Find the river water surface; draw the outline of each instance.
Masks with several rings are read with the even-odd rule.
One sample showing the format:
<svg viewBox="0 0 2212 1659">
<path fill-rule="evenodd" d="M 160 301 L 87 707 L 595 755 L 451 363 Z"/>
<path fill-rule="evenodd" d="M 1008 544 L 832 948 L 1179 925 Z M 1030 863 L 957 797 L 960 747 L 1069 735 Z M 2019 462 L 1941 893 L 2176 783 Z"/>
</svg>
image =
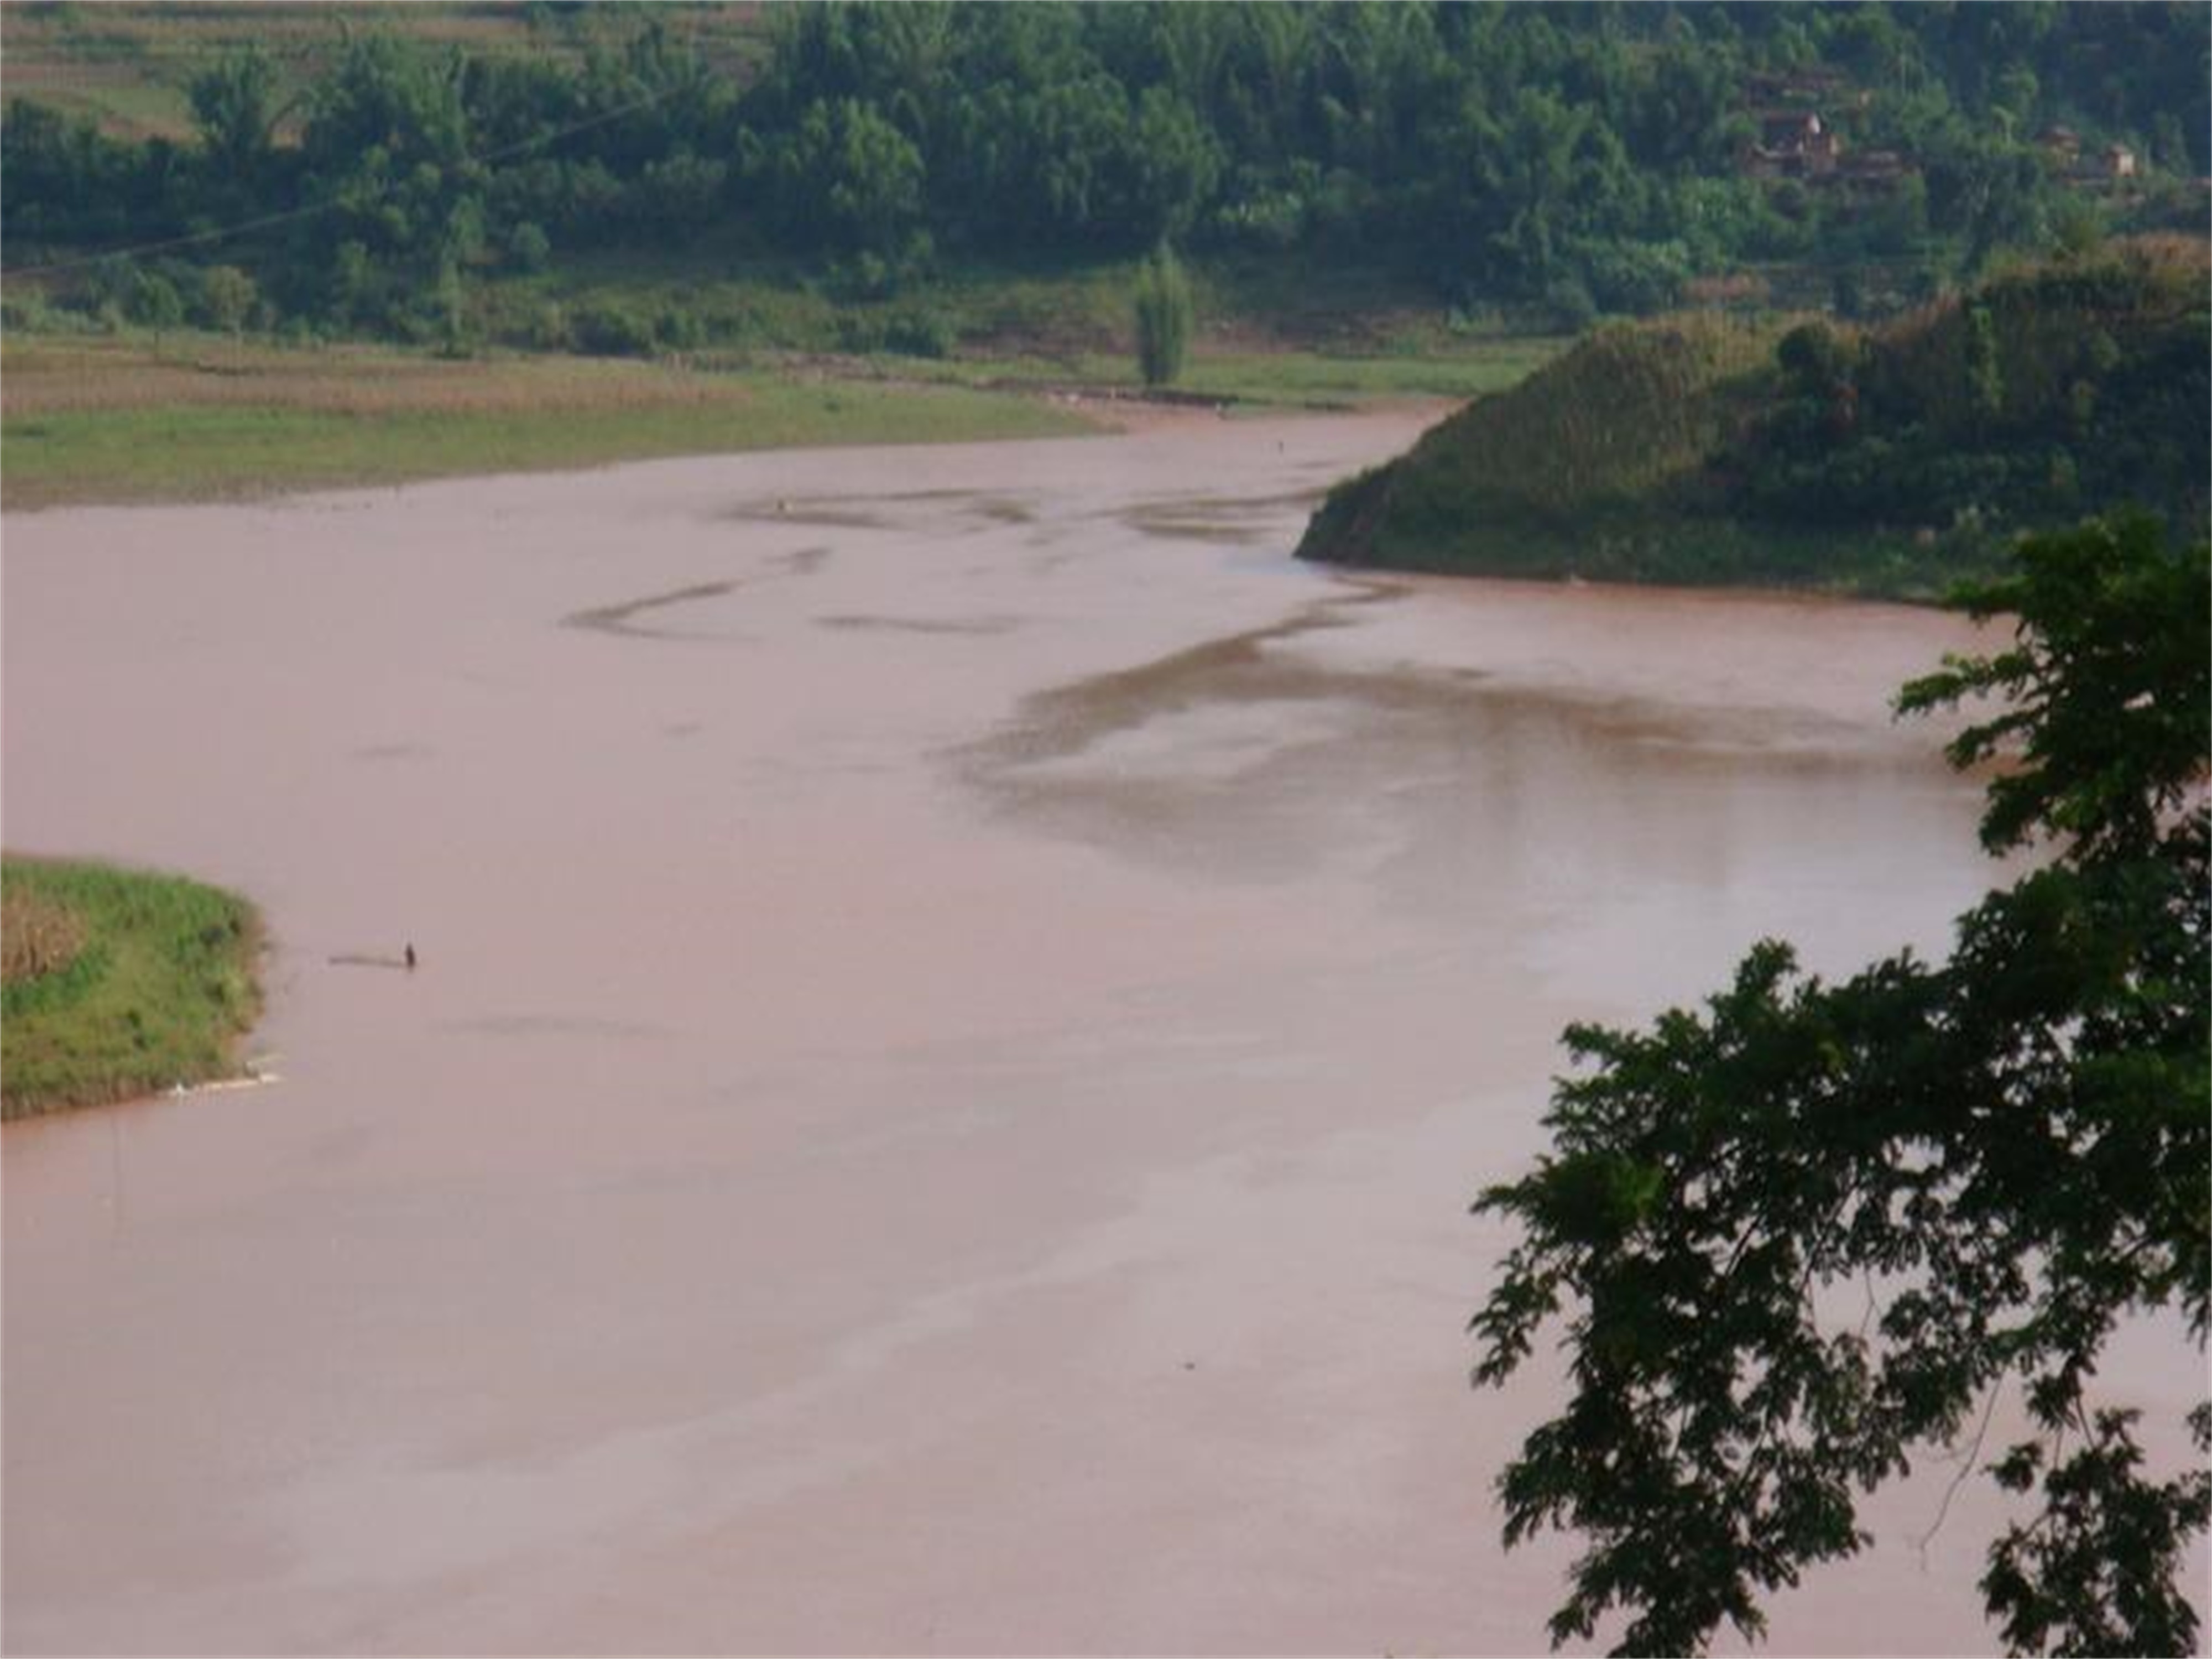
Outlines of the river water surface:
<svg viewBox="0 0 2212 1659">
<path fill-rule="evenodd" d="M 1932 612 L 1781 599 L 1340 576 L 1287 558 L 1315 490 L 1405 446 L 1416 424 L 1401 416 L 1267 422 L 1187 419 L 1135 435 L 1024 445 L 769 454 L 319 496 L 264 507 L 51 512 L 7 523 L 5 770 L 8 843 L 176 866 L 250 893 L 270 921 L 270 1085 L 11 1125 L 5 1130 L 5 1637 L 15 1651 L 1533 1651 L 1570 1548 L 1501 1553 L 1489 1479 L 1551 1397 L 1542 1365 L 1504 1393 L 1471 1393 L 1464 1327 L 1504 1238 L 1466 1202 L 1532 1157 L 1562 1024 L 1640 1017 L 1711 988 L 1760 934 L 1792 936 L 1828 971 L 1909 942 L 1930 949 L 1992 877 L 1972 836 L 1978 793 L 1885 710 L 1893 686 L 1972 635 Z M 1987 1523 L 1967 1493 L 1923 1551 L 1948 1475 L 1936 1470 L 1875 1510 L 1870 1552 L 1777 1606 L 1776 1648 L 1932 1652 L 1989 1646 L 1972 1587 Z M 2130 1374 L 2168 1416 L 2197 1381 L 2191 1359 L 2159 1349 Z"/>
</svg>

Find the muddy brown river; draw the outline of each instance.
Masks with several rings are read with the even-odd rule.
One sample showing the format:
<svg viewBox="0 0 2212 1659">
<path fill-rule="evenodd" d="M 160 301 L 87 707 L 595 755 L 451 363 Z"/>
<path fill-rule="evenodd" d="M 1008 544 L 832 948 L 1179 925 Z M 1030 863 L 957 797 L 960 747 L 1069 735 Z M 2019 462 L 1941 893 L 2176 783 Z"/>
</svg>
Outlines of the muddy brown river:
<svg viewBox="0 0 2212 1659">
<path fill-rule="evenodd" d="M 263 1049 L 281 1082 L 9 1126 L 5 1132 L 5 1620 L 16 1652 L 1537 1651 L 1570 1543 L 1503 1553 L 1489 1480 L 1553 1395 L 1541 1365 L 1504 1393 L 1470 1392 L 1464 1328 L 1504 1237 L 1465 1213 L 1472 1193 L 1528 1159 L 1567 1020 L 1638 1018 L 1711 988 L 1759 935 L 1790 935 L 1826 971 L 1944 932 L 1995 874 L 1973 846 L 1978 792 L 1885 711 L 1893 687 L 1971 635 L 1936 613 L 1783 599 L 1341 576 L 1287 557 L 1315 490 L 1411 440 L 1411 416 L 1172 423 L 1137 434 L 1037 444 L 748 455 L 209 508 L 58 511 L 5 525 L 6 840 L 185 869 L 253 896 L 273 931 Z M 1973 1482 L 1930 1540 L 1950 1471 L 1939 1462 L 1870 1510 L 1874 1547 L 1775 1605 L 1775 1650 L 1949 1652 L 1992 1647 L 1973 1588 L 1990 1518 Z M 2194 1394 L 2196 1356 L 2135 1333 L 2110 1373 L 2167 1419 Z"/>
</svg>

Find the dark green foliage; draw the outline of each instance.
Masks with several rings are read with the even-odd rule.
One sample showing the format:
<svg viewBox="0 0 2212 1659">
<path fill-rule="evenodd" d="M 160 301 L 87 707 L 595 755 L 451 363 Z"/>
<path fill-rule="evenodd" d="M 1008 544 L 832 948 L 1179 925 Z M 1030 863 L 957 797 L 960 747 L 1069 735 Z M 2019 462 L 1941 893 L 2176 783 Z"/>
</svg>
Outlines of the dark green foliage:
<svg viewBox="0 0 2212 1659">
<path fill-rule="evenodd" d="M 123 301 L 123 310 L 131 321 L 158 332 L 180 325 L 185 317 L 184 301 L 175 283 L 161 272 L 138 269 L 131 271 Z"/>
<path fill-rule="evenodd" d="M 1963 382 L 1967 405 L 1979 422 L 1991 422 L 2003 411 L 2003 379 L 1997 331 L 1987 305 L 1972 303 L 1964 309 Z"/>
<path fill-rule="evenodd" d="M 1580 334 L 1597 321 L 1601 312 L 1587 283 L 1577 276 L 1566 276 L 1557 278 L 1546 286 L 1541 301 L 1544 316 L 1550 327 L 1562 334 Z"/>
<path fill-rule="evenodd" d="M 173 235 L 182 230 L 183 192 L 178 189 L 178 153 L 174 146 L 153 141 L 137 145 L 102 135 L 88 118 L 75 118 L 20 96 L 9 101 L 0 124 L 0 227 L 10 247 L 9 265 L 23 263 L 23 246 L 89 245 L 103 247 Z"/>
<path fill-rule="evenodd" d="M 1856 351 L 1851 343 L 1829 325 L 1816 321 L 1798 326 L 1784 335 L 1777 346 L 1777 361 L 1785 377 L 1785 391 L 1790 395 L 1817 404 L 1826 404 L 1851 383 Z"/>
<path fill-rule="evenodd" d="M 2131 501 L 2154 506 L 2178 526 L 2198 522 L 2207 504 L 2204 456 L 2212 443 L 2203 252 L 2154 244 L 2118 244 L 2096 254 L 1995 278 L 1962 302 L 1867 335 L 1847 368 L 1808 379 L 1803 366 L 1782 365 L 1791 395 L 1743 447 L 1736 463 L 1735 510 L 1775 524 L 1953 526 L 1966 520 L 1989 532 L 2069 521 L 2084 509 L 2107 512 Z M 1825 397 L 1828 418 L 1813 417 Z"/>
<path fill-rule="evenodd" d="M 610 301 L 580 308 L 568 321 L 568 336 L 578 350 L 591 356 L 645 356 L 653 353 L 656 342 L 653 321 L 629 305 Z"/>
<path fill-rule="evenodd" d="M 2029 541 L 2017 552 L 2015 573 L 1968 590 L 1960 604 L 1979 618 L 2015 614 L 2028 621 L 2014 648 L 1988 658 L 1957 659 L 1904 689 L 1899 706 L 1908 714 L 1948 706 L 1972 695 L 2001 697 L 2002 712 L 1963 731 L 1947 751 L 1961 769 L 2004 755 L 2019 760 L 1991 781 L 1983 839 L 1992 854 L 2014 850 L 2041 830 L 2069 838 L 2079 854 L 2135 860 L 2148 854 L 2204 769 L 2205 723 L 2212 690 L 2199 624 L 2212 605 L 2202 562 L 2163 556 L 2157 521 L 2139 514 L 2087 526 L 2071 537 Z"/>
<path fill-rule="evenodd" d="M 883 349 L 897 355 L 929 359 L 941 359 L 950 356 L 957 340 L 951 323 L 941 314 L 929 310 L 912 310 L 897 313 L 886 319 L 883 332 Z"/>
<path fill-rule="evenodd" d="M 2191 1653 L 2198 1618 L 2176 1583 L 2189 1536 L 2208 1522 L 2208 1491 L 2201 1477 L 2148 1484 L 2136 1474 L 2142 1459 L 2130 1432 L 2136 1412 L 2095 1412 L 2082 1448 L 2048 1471 L 2045 1508 L 2031 1525 L 2010 1527 L 1990 1551 L 1990 1565 L 1980 1585 L 2014 1651 L 2095 1656 L 2129 1652 Z M 2000 1482 L 2016 1491 L 2031 1491 L 2045 1461 L 2040 1442 L 2015 1447 L 1992 1471 Z M 2195 1416 L 2199 1451 L 2212 1451 L 2212 1420 L 2201 1412 Z"/>
<path fill-rule="evenodd" d="M 1931 598 L 1958 575 L 1988 572 L 2013 536 L 2141 502 L 2185 534 L 2205 522 L 2212 416 L 2203 246 L 2167 240 L 2116 242 L 2093 258 L 2016 270 L 1954 300 L 1861 331 L 1814 320 L 1779 334 L 1702 317 L 1606 326 L 1510 392 L 1470 404 L 1374 480 L 1340 487 L 1308 528 L 1304 556 L 1420 568 L 1692 581 L 1783 580 Z"/>
<path fill-rule="evenodd" d="M 201 273 L 198 285 L 197 319 L 215 331 L 236 334 L 241 331 L 252 316 L 258 297 L 253 281 L 246 272 L 234 266 L 216 265 Z"/>
<path fill-rule="evenodd" d="M 651 342 L 664 351 L 685 352 L 696 350 L 706 343 L 706 325 L 696 313 L 681 306 L 670 305 L 661 307 L 652 324 Z"/>
<path fill-rule="evenodd" d="M 547 26 L 580 55 L 474 54 L 365 30 L 343 36 L 319 78 L 288 103 L 270 59 L 252 51 L 210 66 L 191 86 L 197 143 L 118 142 L 38 105 L 15 102 L 0 125 L 0 218 L 16 268 L 58 248 L 88 253 L 228 226 L 206 257 L 246 269 L 286 312 L 409 336 L 446 325 L 426 295 L 449 259 L 468 272 L 493 250 L 527 271 L 531 226 L 566 260 L 612 247 L 686 251 L 711 232 L 719 246 L 879 264 L 889 284 L 908 280 L 937 253 L 979 258 L 1127 258 L 1156 244 L 1379 264 L 1421 274 L 1443 298 L 1580 320 L 1587 312 L 1645 313 L 1675 304 L 1692 278 L 1758 261 L 1930 256 L 1974 272 L 2003 249 L 2081 240 L 2079 192 L 2055 179 L 2033 137 L 2045 122 L 2070 122 L 2091 145 L 2122 138 L 2178 176 L 2205 165 L 2207 13 L 2202 6 L 1441 6 L 941 4 L 900 2 L 773 8 L 766 58 L 744 85 L 688 48 L 681 9 L 641 3 L 593 29 Z M 1826 71 L 1846 153 L 1889 148 L 1907 158 L 1901 177 L 1872 191 L 1745 177 L 1741 159 L 1776 76 Z M 378 272 L 373 303 L 332 306 L 336 249 L 358 245 Z M 2137 223 L 2204 228 L 2202 197 L 2182 187 L 2134 210 Z"/>
<path fill-rule="evenodd" d="M 1139 362 L 1146 386 L 1163 386 L 1172 383 L 1179 375 L 1186 356 L 1194 319 L 1194 306 L 1188 282 L 1171 249 L 1163 245 L 1139 271 L 1133 302 Z"/>
<path fill-rule="evenodd" d="M 1993 1388 L 2021 1389 L 2037 1432 L 1994 1464 L 1995 1477 L 2040 1506 L 1994 1543 L 1983 1589 L 2008 1641 L 2022 1652 L 2192 1652 L 2197 1618 L 2175 1581 L 2185 1544 L 2212 1514 L 2212 1478 L 2201 1468 L 2160 1482 L 2143 1474 L 2127 1411 L 2091 1402 L 2089 1380 L 2116 1322 L 2148 1311 L 2184 1316 L 2201 1345 L 2212 1316 L 2212 1125 L 2207 815 L 2182 799 L 2208 757 L 2208 547 L 2170 551 L 2154 521 L 2137 519 L 2030 542 L 2015 574 L 1966 596 L 1972 610 L 2018 617 L 2015 646 L 1991 659 L 1959 660 L 1907 689 L 1900 707 L 1919 711 L 1994 690 L 2015 700 L 1953 745 L 1959 764 L 2002 753 L 2014 763 L 1992 790 L 1983 838 L 1995 850 L 2048 838 L 2051 861 L 1960 917 L 1952 958 L 1929 965 L 1905 952 L 1832 986 L 1800 972 L 1787 945 L 1762 944 L 1701 1012 L 1672 1012 L 1644 1033 L 1575 1027 L 1567 1040 L 1583 1069 L 1559 1086 L 1549 1119 L 1555 1148 L 1529 1176 L 1486 1190 L 1477 1207 L 1511 1218 L 1522 1235 L 1474 1327 L 1483 1346 L 1477 1380 L 1499 1382 L 1528 1355 L 1539 1328 L 1564 1314 L 1573 1394 L 1499 1477 L 1510 1543 L 1547 1526 L 1579 1531 L 1589 1543 L 1551 1632 L 1563 1641 L 1626 1613 L 1620 1652 L 1701 1651 L 1724 1622 L 1756 1635 L 1763 1596 L 1863 1545 L 1854 1498 L 1969 1425 Z M 1869 1312 L 1839 1322 L 1817 1306 L 1822 1288 L 1863 1284 Z"/>
<path fill-rule="evenodd" d="M 532 222 L 525 221 L 517 224 L 508 234 L 507 244 L 508 257 L 518 270 L 527 274 L 543 270 L 550 262 L 551 252 L 550 240 L 542 228 Z"/>
<path fill-rule="evenodd" d="M 923 205 L 924 162 L 912 141 L 866 102 L 840 99 L 810 105 L 793 132 L 755 149 L 747 166 L 787 234 L 802 245 L 886 255 L 902 252 L 919 227 Z"/>
<path fill-rule="evenodd" d="M 276 67 L 263 52 L 251 50 L 219 63 L 194 79 L 189 91 L 203 155 L 212 177 L 227 182 L 242 198 L 250 198 L 255 186 L 272 164 L 275 126 L 280 113 Z"/>
</svg>

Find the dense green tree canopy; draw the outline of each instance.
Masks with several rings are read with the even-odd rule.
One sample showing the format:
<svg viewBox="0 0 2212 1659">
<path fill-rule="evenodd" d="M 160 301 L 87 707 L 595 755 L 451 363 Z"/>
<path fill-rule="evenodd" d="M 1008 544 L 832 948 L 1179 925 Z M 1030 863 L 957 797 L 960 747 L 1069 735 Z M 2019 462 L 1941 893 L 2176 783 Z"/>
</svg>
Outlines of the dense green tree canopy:
<svg viewBox="0 0 2212 1659">
<path fill-rule="evenodd" d="M 280 112 L 276 66 L 258 51 L 249 51 L 216 64 L 196 78 L 190 96 L 204 161 L 212 173 L 232 180 L 244 192 L 250 192 L 272 160 L 276 123 Z"/>
<path fill-rule="evenodd" d="M 2212 696 L 2207 547 L 2169 550 L 2155 520 L 2130 517 L 2026 543 L 2015 574 L 1967 596 L 1976 613 L 2016 618 L 2014 644 L 1990 657 L 1956 660 L 1905 689 L 1899 707 L 1920 712 L 1988 693 L 2002 701 L 1950 746 L 1957 764 L 1998 760 L 1982 833 L 1993 853 L 2040 846 L 2048 861 L 1960 917 L 1951 959 L 1932 965 L 1905 951 L 1834 985 L 1802 973 L 1786 945 L 1762 944 L 1701 1012 L 1674 1011 L 1644 1032 L 1576 1027 L 1567 1039 L 1583 1070 L 1561 1084 L 1549 1120 L 1556 1147 L 1529 1175 L 1487 1190 L 1478 1207 L 1511 1218 L 1522 1235 L 1475 1322 L 1484 1382 L 1511 1374 L 1552 1320 L 1564 1316 L 1571 1395 L 1501 1475 L 1510 1543 L 1552 1525 L 1587 1538 L 1553 1637 L 1589 1636 L 1608 1613 L 1627 1615 L 1621 1651 L 1701 1650 L 1723 1621 L 1756 1634 L 1762 1595 L 1864 1544 L 1854 1498 L 1980 1419 L 1995 1389 L 2017 1389 L 2036 1432 L 1997 1456 L 1990 1472 L 2034 1506 L 1991 1545 L 1983 1592 L 2014 1650 L 2086 1654 L 2193 1652 L 2198 1619 L 2178 1580 L 2185 1544 L 2212 1516 L 2212 1478 L 2200 1467 L 2163 1479 L 2145 1472 L 2122 1376 L 2091 1380 L 2116 1324 L 2139 1316 L 2184 1319 L 2201 1347 L 2212 1319 L 2211 893 L 2203 790 Z M 1867 1310 L 1840 1319 L 1821 1293 L 1839 1286 Z M 2199 1449 L 2212 1449 L 2212 1407 L 2191 1419 Z"/>
<path fill-rule="evenodd" d="M 2047 122 L 2069 121 L 2089 143 L 2124 138 L 2155 167 L 2182 173 L 2207 168 L 2209 15 L 2202 6 L 1709 5 L 930 4 L 901 2 L 774 8 L 765 60 L 742 82 L 702 62 L 684 43 L 684 8 L 653 4 L 544 14 L 562 55 L 484 58 L 365 32 L 345 39 L 311 83 L 283 100 L 269 61 L 252 53 L 210 65 L 192 88 L 198 143 L 123 143 L 21 100 L 0 123 L 1 214 L 13 264 L 246 225 L 206 245 L 208 261 L 240 266 L 291 312 L 331 317 L 341 247 L 356 244 L 381 273 L 356 322 L 405 305 L 441 271 L 493 263 L 526 223 L 560 256 L 599 246 L 689 247 L 709 229 L 763 250 L 842 259 L 931 246 L 946 254 L 1133 256 L 1166 235 L 1182 246 L 1387 260 L 1421 274 L 1451 299 L 1638 312 L 1673 304 L 1693 274 L 1811 254 L 1966 262 L 2055 234 L 2059 186 L 2035 136 Z M 1774 100 L 1823 108 L 1854 151 L 1896 149 L 1911 163 L 1891 186 L 1868 191 L 1747 178 L 1741 158 Z"/>
</svg>

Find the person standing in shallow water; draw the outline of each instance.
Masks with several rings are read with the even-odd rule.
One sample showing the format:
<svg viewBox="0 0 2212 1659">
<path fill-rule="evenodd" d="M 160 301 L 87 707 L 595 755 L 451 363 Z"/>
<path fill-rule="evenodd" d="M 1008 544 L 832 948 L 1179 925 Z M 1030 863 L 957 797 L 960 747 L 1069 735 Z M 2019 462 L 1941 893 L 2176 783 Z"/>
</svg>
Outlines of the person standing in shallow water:
<svg viewBox="0 0 2212 1659">
<path fill-rule="evenodd" d="M 416 966 L 417 959 L 416 950 L 410 941 L 405 945 L 404 951 L 404 960 L 405 968 L 411 972 Z"/>
</svg>

